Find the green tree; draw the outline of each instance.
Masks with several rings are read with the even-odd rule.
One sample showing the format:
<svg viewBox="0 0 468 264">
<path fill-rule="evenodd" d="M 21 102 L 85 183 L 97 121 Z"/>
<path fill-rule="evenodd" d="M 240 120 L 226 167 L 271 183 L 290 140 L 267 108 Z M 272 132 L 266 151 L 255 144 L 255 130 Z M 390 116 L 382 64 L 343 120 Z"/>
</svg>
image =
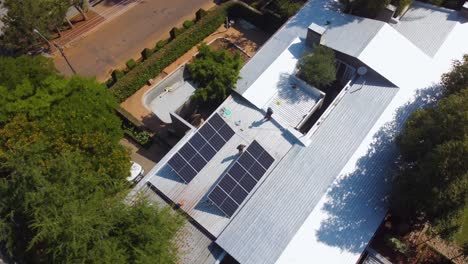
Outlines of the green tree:
<svg viewBox="0 0 468 264">
<path fill-rule="evenodd" d="M 316 87 L 320 89 L 325 87 L 329 85 L 336 80 L 336 76 L 335 55 L 333 50 L 324 46 L 315 46 L 313 53 L 305 55 L 299 62 L 298 67 L 299 70 L 298 75 L 300 78 L 307 82 L 311 85 Z"/>
<path fill-rule="evenodd" d="M 272 3 L 272 9 L 280 15 L 281 17 L 286 19 L 292 16 L 297 13 L 300 8 L 302 7 L 303 3 L 303 2 L 295 0 L 274 0 Z"/>
<path fill-rule="evenodd" d="M 401 174 L 396 178 L 391 200 L 393 211 L 404 218 L 414 220 L 421 217 L 430 222 L 440 230 L 449 235 L 458 230 L 463 209 L 467 206 L 468 188 L 468 130 L 468 89 L 464 88 L 458 93 L 453 94 L 440 101 L 436 107 L 419 110 L 412 114 L 406 124 L 398 140 L 402 156 Z"/>
<path fill-rule="evenodd" d="M 468 87 L 468 54 L 466 54 L 461 61 L 456 61 L 454 62 L 452 71 L 447 73 L 442 76 L 442 83 L 446 91 L 446 94 L 451 94 L 459 91 L 464 88 Z"/>
<path fill-rule="evenodd" d="M 122 202 L 127 192 L 128 185 L 125 179 L 128 175 L 130 164 L 128 153 L 118 142 L 122 137 L 121 123 L 114 113 L 115 100 L 104 87 L 94 80 L 78 77 L 66 79 L 58 75 L 52 67 L 48 59 L 20 57 L 18 58 L 0 58 L 0 65 L 8 67 L 8 71 L 0 70 L 0 98 L 8 97 L 0 106 L 0 190 L 0 241 L 5 243 L 9 252 L 18 262 L 49 263 L 143 263 L 148 259 L 162 259 L 166 263 L 176 263 L 176 249 L 173 239 L 183 219 L 168 209 L 160 210 L 141 198 L 131 206 Z"/>
<path fill-rule="evenodd" d="M 206 44 L 199 45 L 199 53 L 194 61 L 187 66 L 192 78 L 199 88 L 195 92 L 191 99 L 203 102 L 219 102 L 225 99 L 230 93 L 231 89 L 235 89 L 236 82 L 239 80 L 239 73 L 242 66 L 242 60 L 239 54 L 233 56 L 225 50 L 215 51 L 211 50 Z"/>
<path fill-rule="evenodd" d="M 4 6 L 7 10 L 7 14 L 2 19 L 4 26 L 4 33 L 0 38 L 0 47 L 14 54 L 23 54 L 26 52 L 39 47 L 45 43 L 39 35 L 33 32 L 33 29 L 36 29 L 48 38 L 58 27 L 62 25 L 68 8 L 70 5 L 70 0 L 25 0 L 21 1 L 15 0 L 4 0 Z"/>
<path fill-rule="evenodd" d="M 371 18 L 375 18 L 381 10 L 383 10 L 390 2 L 390 0 L 357 0 L 353 1 L 347 0 L 340 0 L 345 6 L 347 11 L 355 15 Z"/>
</svg>

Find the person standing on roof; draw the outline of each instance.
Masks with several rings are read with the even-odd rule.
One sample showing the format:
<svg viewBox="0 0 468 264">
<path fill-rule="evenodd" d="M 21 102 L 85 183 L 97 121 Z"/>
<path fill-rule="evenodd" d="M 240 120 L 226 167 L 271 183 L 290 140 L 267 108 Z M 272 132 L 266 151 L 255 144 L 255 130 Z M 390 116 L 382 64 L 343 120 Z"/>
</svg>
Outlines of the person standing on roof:
<svg viewBox="0 0 468 264">
<path fill-rule="evenodd" d="M 270 107 L 269 106 L 264 117 L 264 120 L 268 121 L 271 120 L 273 112 L 272 108 Z"/>
</svg>

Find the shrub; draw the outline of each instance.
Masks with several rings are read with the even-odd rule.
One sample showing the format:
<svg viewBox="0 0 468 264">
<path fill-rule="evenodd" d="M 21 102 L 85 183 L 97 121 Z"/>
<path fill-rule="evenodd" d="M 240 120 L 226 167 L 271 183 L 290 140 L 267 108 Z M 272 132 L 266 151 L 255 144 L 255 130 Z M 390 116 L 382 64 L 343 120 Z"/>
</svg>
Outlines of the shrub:
<svg viewBox="0 0 468 264">
<path fill-rule="evenodd" d="M 169 41 L 170 40 L 161 40 L 157 42 L 154 49 L 155 52 L 158 51 L 164 47 Z"/>
<path fill-rule="evenodd" d="M 336 80 L 336 76 L 335 55 L 333 50 L 324 46 L 315 46 L 313 53 L 307 55 L 302 58 L 298 65 L 299 71 L 298 76 L 305 81 L 311 85 L 321 89 L 329 85 Z"/>
<path fill-rule="evenodd" d="M 434 5 L 441 6 L 444 2 L 446 0 L 428 0 L 428 2 Z"/>
<path fill-rule="evenodd" d="M 173 39 L 174 39 L 185 31 L 185 28 L 181 28 L 173 27 L 170 32 L 170 38 Z"/>
<path fill-rule="evenodd" d="M 114 82 L 116 82 L 123 78 L 125 74 L 123 71 L 119 70 L 114 70 L 112 73 L 112 78 Z"/>
<path fill-rule="evenodd" d="M 119 101 L 123 101 L 143 86 L 147 80 L 159 74 L 162 70 L 173 62 L 216 30 L 223 23 L 227 13 L 227 9 L 233 5 L 233 3 L 226 3 L 210 12 L 197 23 L 177 38 L 170 42 L 143 62 L 139 64 L 123 78 L 118 82 L 115 83 L 110 89 L 111 91 Z"/>
<path fill-rule="evenodd" d="M 290 0 L 274 0 L 271 5 L 272 10 L 278 14 L 284 19 L 286 19 L 294 15 L 302 7 L 303 3 Z"/>
<path fill-rule="evenodd" d="M 392 237 L 388 239 L 387 240 L 386 242 L 388 246 L 389 246 L 394 250 L 403 254 L 405 254 L 408 252 L 408 248 L 406 244 L 405 244 L 401 241 L 394 237 Z"/>
<path fill-rule="evenodd" d="M 127 65 L 128 70 L 131 70 L 137 65 L 134 59 L 131 59 L 126 62 L 126 67 Z"/>
<path fill-rule="evenodd" d="M 397 8 L 395 12 L 395 16 L 400 16 L 405 8 L 409 6 L 410 4 L 411 6 L 412 0 L 399 0 L 398 3 L 398 4 Z"/>
<path fill-rule="evenodd" d="M 186 29 L 188 29 L 194 25 L 194 21 L 190 20 L 186 20 L 185 22 L 184 20 L 183 27 Z"/>
<path fill-rule="evenodd" d="M 198 21 L 205 16 L 206 16 L 207 13 L 208 12 L 203 9 L 201 7 L 196 13 L 196 21 Z"/>
<path fill-rule="evenodd" d="M 351 10 L 352 14 L 369 18 L 375 18 L 381 10 L 383 10 L 390 2 L 390 0 L 356 0 L 349 3 L 349 9 Z"/>
<path fill-rule="evenodd" d="M 151 49 L 147 48 L 145 48 L 141 53 L 143 61 L 148 59 L 152 54 L 153 52 Z"/>
<path fill-rule="evenodd" d="M 228 11 L 229 17 L 235 19 L 243 19 L 251 23 L 257 27 L 262 29 L 269 33 L 273 33 L 277 31 L 286 20 L 270 10 L 267 10 L 263 13 L 257 10 L 251 8 L 243 2 L 238 2 L 231 7 Z"/>
</svg>

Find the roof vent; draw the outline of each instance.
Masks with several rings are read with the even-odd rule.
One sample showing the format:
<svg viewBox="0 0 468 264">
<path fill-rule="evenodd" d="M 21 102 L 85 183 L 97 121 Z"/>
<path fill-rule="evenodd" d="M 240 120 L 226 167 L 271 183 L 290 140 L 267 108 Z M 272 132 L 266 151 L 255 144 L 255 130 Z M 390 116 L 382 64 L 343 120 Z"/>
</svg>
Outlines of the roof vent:
<svg viewBox="0 0 468 264">
<path fill-rule="evenodd" d="M 468 19 L 468 1 L 466 1 L 462 7 L 460 11 L 461 16 L 465 18 L 466 19 Z"/>
<path fill-rule="evenodd" d="M 313 47 L 317 45 L 320 45 L 321 41 L 321 39 L 326 30 L 325 28 L 314 23 L 312 23 L 308 28 L 306 42 L 308 46 Z"/>
</svg>

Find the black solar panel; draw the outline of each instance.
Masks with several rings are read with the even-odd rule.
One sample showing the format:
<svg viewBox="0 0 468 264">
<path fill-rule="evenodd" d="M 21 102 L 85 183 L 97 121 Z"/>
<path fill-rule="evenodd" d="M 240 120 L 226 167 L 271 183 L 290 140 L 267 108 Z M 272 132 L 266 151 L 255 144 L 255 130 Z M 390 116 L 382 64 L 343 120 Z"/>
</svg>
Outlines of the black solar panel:
<svg viewBox="0 0 468 264">
<path fill-rule="evenodd" d="M 260 157 L 258 160 L 261 165 L 266 169 L 267 169 L 273 164 L 274 160 L 274 158 L 265 151 Z"/>
<path fill-rule="evenodd" d="M 206 160 L 208 161 L 212 159 L 217 152 L 216 150 L 212 148 L 209 144 L 207 144 L 199 150 L 200 155 Z"/>
<path fill-rule="evenodd" d="M 253 189 L 258 182 L 265 174 L 274 161 L 274 158 L 266 152 L 264 148 L 257 142 L 253 141 L 246 150 L 226 173 L 221 180 L 215 187 L 208 197 L 226 216 L 231 217 Z"/>
<path fill-rule="evenodd" d="M 178 153 L 186 160 L 189 160 L 194 157 L 195 153 L 196 155 L 196 150 L 189 144 L 185 144 L 179 151 Z"/>
<path fill-rule="evenodd" d="M 222 204 L 222 201 L 223 203 L 227 196 L 227 195 L 220 187 L 216 187 L 210 194 L 209 197 L 212 201 L 218 204 Z"/>
<path fill-rule="evenodd" d="M 203 157 L 199 154 L 196 154 L 189 162 L 190 165 L 198 172 L 202 170 L 203 168 L 207 163 Z"/>
<path fill-rule="evenodd" d="M 238 204 L 231 198 L 230 199 L 229 195 L 221 205 L 221 208 L 229 217 L 232 216 L 237 209 L 238 208 Z"/>
<path fill-rule="evenodd" d="M 189 141 L 189 142 L 195 149 L 199 149 L 203 147 L 207 142 L 199 133 L 196 133 Z"/>
<path fill-rule="evenodd" d="M 195 177 L 197 173 L 191 166 L 187 164 L 183 168 L 179 173 L 178 171 L 179 176 L 183 178 L 182 179 L 186 182 L 189 182 Z"/>
<path fill-rule="evenodd" d="M 216 134 L 216 131 L 210 126 L 212 125 L 206 124 L 199 130 L 199 133 L 207 140 L 209 140 L 212 136 Z"/>
<path fill-rule="evenodd" d="M 191 181 L 205 166 L 235 133 L 224 121 L 218 114 L 214 114 L 199 130 L 168 162 L 169 166 L 187 183 Z"/>
<path fill-rule="evenodd" d="M 225 125 L 218 131 L 222 138 L 226 141 L 227 141 L 235 134 L 234 130 L 233 130 L 227 125 Z"/>
<path fill-rule="evenodd" d="M 185 160 L 184 160 L 180 154 L 176 153 L 168 162 L 168 163 L 175 171 L 179 172 L 186 164 Z"/>
<path fill-rule="evenodd" d="M 218 130 L 222 128 L 225 124 L 224 120 L 217 114 L 216 114 L 212 116 L 208 122 L 215 130 Z"/>
<path fill-rule="evenodd" d="M 217 151 L 218 151 L 223 147 L 226 142 L 217 134 L 213 136 L 209 142 L 210 145 Z"/>
</svg>

